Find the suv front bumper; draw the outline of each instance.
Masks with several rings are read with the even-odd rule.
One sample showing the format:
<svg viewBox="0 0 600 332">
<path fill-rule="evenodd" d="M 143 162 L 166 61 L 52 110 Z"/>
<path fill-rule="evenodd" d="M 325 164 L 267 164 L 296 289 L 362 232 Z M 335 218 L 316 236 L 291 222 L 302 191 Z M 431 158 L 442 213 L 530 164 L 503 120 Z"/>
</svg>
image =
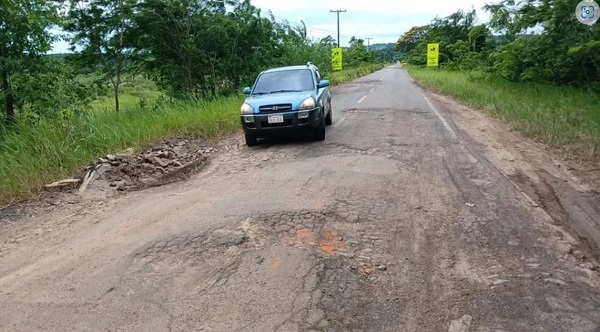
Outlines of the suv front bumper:
<svg viewBox="0 0 600 332">
<path fill-rule="evenodd" d="M 241 122 L 245 133 L 258 137 L 264 136 L 281 132 L 296 130 L 309 130 L 318 126 L 319 122 L 319 108 L 309 110 L 295 111 L 280 113 L 257 114 L 241 115 Z M 277 123 L 269 123 L 269 117 L 273 116 L 283 116 L 283 122 Z"/>
</svg>

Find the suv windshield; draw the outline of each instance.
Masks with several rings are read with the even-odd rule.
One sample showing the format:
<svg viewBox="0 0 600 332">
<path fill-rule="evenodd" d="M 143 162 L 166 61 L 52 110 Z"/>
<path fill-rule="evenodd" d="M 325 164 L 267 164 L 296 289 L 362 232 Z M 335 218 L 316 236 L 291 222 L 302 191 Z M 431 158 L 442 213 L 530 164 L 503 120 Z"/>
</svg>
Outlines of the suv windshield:
<svg viewBox="0 0 600 332">
<path fill-rule="evenodd" d="M 265 73 L 260 76 L 255 86 L 253 94 L 266 94 L 282 92 L 294 92 L 309 91 L 314 89 L 314 83 L 311 70 L 306 69 L 300 69 L 296 70 L 288 70 Z"/>
</svg>

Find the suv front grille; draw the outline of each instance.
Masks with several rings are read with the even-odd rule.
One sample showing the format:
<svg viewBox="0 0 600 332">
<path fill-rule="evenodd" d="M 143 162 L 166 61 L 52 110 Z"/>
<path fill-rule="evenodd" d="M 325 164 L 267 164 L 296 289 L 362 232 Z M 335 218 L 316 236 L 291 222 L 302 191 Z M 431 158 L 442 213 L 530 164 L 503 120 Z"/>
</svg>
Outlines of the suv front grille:
<svg viewBox="0 0 600 332">
<path fill-rule="evenodd" d="M 292 104 L 279 104 L 277 105 L 269 105 L 261 106 L 259 109 L 260 113 L 277 113 L 288 112 L 292 110 Z"/>
</svg>

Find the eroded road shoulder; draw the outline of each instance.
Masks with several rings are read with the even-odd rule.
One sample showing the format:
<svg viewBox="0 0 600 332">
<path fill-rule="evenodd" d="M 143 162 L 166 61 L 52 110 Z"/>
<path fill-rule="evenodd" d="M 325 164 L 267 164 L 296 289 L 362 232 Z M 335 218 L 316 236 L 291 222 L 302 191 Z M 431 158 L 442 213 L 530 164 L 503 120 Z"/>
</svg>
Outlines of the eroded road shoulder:
<svg viewBox="0 0 600 332">
<path fill-rule="evenodd" d="M 400 67 L 391 67 L 333 90 L 334 121 L 324 142 L 312 142 L 309 138 L 271 139 L 252 149 L 245 147 L 239 137 L 224 141 L 204 171 L 187 181 L 130 194 L 84 215 L 71 216 L 68 225 L 52 234 L 14 245 L 0 257 L 0 330 L 225 331 L 446 331 L 450 328 L 477 331 L 596 331 L 600 326 L 600 296 L 597 270 L 585 269 L 568 248 L 578 243 L 562 227 L 555 227 L 491 161 L 457 130 L 453 136 Z M 60 223 L 60 212 L 39 218 L 22 221 L 24 229 L 14 225 L 0 236 L 4 240 L 37 223 Z"/>
</svg>

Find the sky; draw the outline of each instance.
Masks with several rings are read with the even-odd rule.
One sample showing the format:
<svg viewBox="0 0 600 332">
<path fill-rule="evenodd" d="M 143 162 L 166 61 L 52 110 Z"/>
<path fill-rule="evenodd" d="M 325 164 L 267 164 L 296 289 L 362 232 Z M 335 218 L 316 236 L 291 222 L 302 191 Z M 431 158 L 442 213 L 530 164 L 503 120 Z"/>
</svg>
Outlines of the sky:
<svg viewBox="0 0 600 332">
<path fill-rule="evenodd" d="M 480 24 L 488 21 L 489 15 L 481 9 L 487 3 L 496 3 L 500 0 L 432 0 L 426 1 L 404 0 L 252 0 L 253 4 L 261 9 L 266 16 L 270 10 L 278 21 L 286 21 L 294 25 L 300 25 L 303 20 L 307 26 L 308 34 L 311 38 L 320 39 L 329 35 L 337 40 L 337 18 L 335 13 L 331 13 L 330 10 L 348 10 L 340 15 L 340 23 L 341 45 L 346 47 L 351 37 L 355 36 L 360 39 L 373 38 L 369 43 L 395 43 L 401 35 L 414 26 L 425 25 L 431 22 L 436 16 L 445 17 L 461 9 L 465 11 L 476 9 Z M 53 44 L 53 53 L 67 52 L 69 45 L 65 42 Z"/>
<path fill-rule="evenodd" d="M 414 26 L 425 25 L 431 22 L 436 16 L 445 17 L 461 9 L 465 11 L 475 9 L 480 23 L 488 22 L 489 15 L 481 9 L 487 3 L 496 3 L 500 0 L 432 0 L 426 1 L 404 0 L 283 0 L 252 0 L 253 4 L 263 10 L 266 14 L 269 10 L 280 20 L 287 20 L 292 24 L 299 24 L 302 20 L 306 23 L 309 37 L 320 39 L 328 35 L 337 40 L 337 16 L 329 10 L 347 9 L 346 13 L 340 13 L 340 29 L 342 46 L 347 46 L 352 35 L 362 39 L 373 38 L 369 43 L 395 43 L 401 35 Z"/>
</svg>

